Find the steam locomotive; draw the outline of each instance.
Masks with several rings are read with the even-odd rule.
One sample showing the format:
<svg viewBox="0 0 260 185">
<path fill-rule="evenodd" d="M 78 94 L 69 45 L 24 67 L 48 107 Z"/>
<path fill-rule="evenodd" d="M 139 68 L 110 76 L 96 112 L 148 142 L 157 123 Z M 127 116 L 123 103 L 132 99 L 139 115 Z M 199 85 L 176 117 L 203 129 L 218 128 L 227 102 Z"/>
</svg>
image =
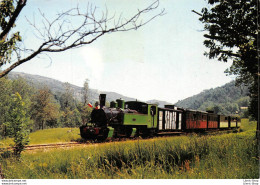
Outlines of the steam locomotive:
<svg viewBox="0 0 260 185">
<path fill-rule="evenodd" d="M 91 113 L 91 122 L 80 127 L 80 133 L 82 138 L 87 140 L 90 139 L 105 140 L 109 137 L 117 138 L 118 137 L 132 137 L 136 136 L 147 137 L 160 134 L 190 132 L 201 132 L 211 130 L 231 129 L 240 127 L 241 123 L 240 118 L 236 116 L 228 116 L 215 114 L 212 112 L 208 112 L 193 110 L 178 108 L 173 105 L 165 105 L 164 109 L 157 105 L 138 101 L 130 101 L 126 102 L 121 99 L 117 99 L 116 102 L 112 101 L 109 107 L 105 107 L 106 98 L 106 94 L 100 94 L 99 101 L 100 99 L 100 108 L 95 108 Z"/>
</svg>

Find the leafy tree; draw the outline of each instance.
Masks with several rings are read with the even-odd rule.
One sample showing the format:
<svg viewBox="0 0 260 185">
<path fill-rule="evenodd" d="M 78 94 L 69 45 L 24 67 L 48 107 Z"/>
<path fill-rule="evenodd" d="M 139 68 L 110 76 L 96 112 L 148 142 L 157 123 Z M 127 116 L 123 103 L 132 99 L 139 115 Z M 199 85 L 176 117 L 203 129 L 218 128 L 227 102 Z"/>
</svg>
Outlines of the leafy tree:
<svg viewBox="0 0 260 185">
<path fill-rule="evenodd" d="M 81 120 L 81 116 L 79 111 L 77 107 L 77 101 L 74 99 L 73 94 L 74 93 L 69 83 L 64 83 L 65 88 L 65 92 L 60 96 L 61 112 L 61 121 L 64 127 L 71 127 L 80 126 L 82 121 Z"/>
<path fill-rule="evenodd" d="M 233 62 L 232 66 L 226 70 L 227 73 L 237 75 L 237 80 L 236 78 L 237 85 L 243 83 L 249 86 L 250 96 L 250 106 L 249 111 L 257 121 L 259 112 L 258 107 L 258 96 L 259 88 L 258 84 L 259 78 L 258 59 L 260 51 L 259 50 L 257 40 L 259 29 L 258 19 L 259 1 L 255 0 L 207 0 L 211 8 L 203 8 L 201 13 L 192 10 L 200 16 L 199 20 L 204 24 L 204 28 L 208 33 L 204 35 L 205 39 L 204 44 L 210 50 L 204 54 L 211 59 L 216 58 L 220 61 L 227 62 L 230 58 Z"/>
<path fill-rule="evenodd" d="M 87 78 L 84 83 L 82 91 L 83 97 L 83 103 L 85 107 L 88 103 L 89 95 L 89 81 Z"/>
<path fill-rule="evenodd" d="M 25 145 L 27 145 L 29 141 L 28 134 L 29 136 L 29 131 L 28 122 L 30 122 L 30 118 L 26 115 L 25 107 L 25 103 L 22 100 L 22 98 L 19 93 L 15 93 L 13 96 L 12 101 L 10 108 L 10 116 L 8 120 L 5 124 L 10 133 L 10 136 L 14 138 L 14 155 L 19 157 L 21 153 L 24 149 Z"/>
<path fill-rule="evenodd" d="M 17 42 L 21 41 L 21 37 L 18 32 L 14 33 L 10 36 L 9 37 L 7 36 L 10 31 L 11 33 L 12 28 L 15 26 L 14 24 L 18 16 L 25 5 L 27 1 L 24 1 L 20 0 L 19 2 L 12 0 L 4 0 L 0 2 L 0 26 L 1 30 L 0 35 L 0 67 L 8 62 L 10 62 L 11 58 L 12 52 L 17 49 Z"/>
<path fill-rule="evenodd" d="M 39 129 L 43 129 L 47 122 L 53 122 L 53 121 L 58 119 L 59 117 L 59 107 L 55 101 L 54 102 L 54 97 L 51 93 L 49 89 L 46 87 L 42 88 L 44 89 L 39 89 L 38 91 L 33 98 L 33 102 L 31 107 L 32 113 L 32 117 L 38 125 Z"/>
<path fill-rule="evenodd" d="M 235 102 L 237 103 L 239 107 L 248 107 L 249 103 L 249 97 L 242 97 Z"/>
<path fill-rule="evenodd" d="M 12 92 L 12 82 L 6 78 L 1 78 L 0 81 L 0 128 L 1 136 L 5 137 L 9 135 L 5 124 L 8 120 L 10 115 L 9 114 L 10 107 L 12 100 L 11 96 Z"/>
<path fill-rule="evenodd" d="M 61 121 L 63 125 L 63 126 L 68 127 L 78 127 L 80 126 L 82 121 L 81 120 L 81 116 L 78 110 L 79 109 L 74 109 L 72 110 L 68 107 L 62 112 Z"/>
<path fill-rule="evenodd" d="M 30 117 L 30 111 L 29 113 L 31 102 L 31 96 L 33 92 L 31 87 L 22 79 L 10 80 L 7 78 L 1 78 L 0 81 L 0 128 L 1 136 L 5 137 L 11 135 L 10 131 L 4 123 L 8 122 L 11 116 L 10 113 L 11 107 L 13 100 L 12 95 L 18 93 L 22 98 L 24 103 L 23 108 L 27 117 Z M 28 126 L 32 126 L 32 122 L 30 119 L 27 123 Z"/>
<path fill-rule="evenodd" d="M 12 81 L 12 94 L 15 94 L 17 91 L 21 96 L 22 98 L 24 103 L 25 103 L 24 107 L 26 112 L 26 115 L 29 117 L 31 117 L 31 110 L 32 98 L 35 93 L 36 90 L 26 82 L 26 80 L 20 77 Z M 30 123 L 28 123 L 32 128 L 33 123 L 32 119 Z"/>
<path fill-rule="evenodd" d="M 78 102 L 77 107 L 80 113 L 82 122 L 84 124 L 88 123 L 90 119 L 90 115 L 92 110 L 93 109 L 88 106 L 89 100 L 89 81 L 90 80 L 86 79 L 83 86 L 82 91 L 83 96 L 82 101 L 83 99 L 83 104 L 79 103 Z"/>
<path fill-rule="evenodd" d="M 81 116 L 81 118 L 83 125 L 84 125 L 90 121 L 90 116 L 92 111 L 92 107 L 91 109 L 87 104 L 85 105 L 81 103 L 80 102 L 77 106 Z"/>
<path fill-rule="evenodd" d="M 60 52 L 90 44 L 92 43 L 102 36 L 110 33 L 127 31 L 131 30 L 135 30 L 146 24 L 155 18 L 155 17 L 163 15 L 164 9 L 154 15 L 149 14 L 159 6 L 159 2 L 158 0 L 141 10 L 137 10 L 137 13 L 129 18 L 125 18 L 121 16 L 117 19 L 113 16 L 109 17 L 107 12 L 101 12 L 101 16 L 97 16 L 100 14 L 95 6 L 90 5 L 83 11 L 78 7 L 71 9 L 59 14 L 51 20 L 48 20 L 44 14 L 39 10 L 42 19 L 41 21 L 33 22 L 28 21 L 28 25 L 36 32 L 36 39 L 38 39 L 42 42 L 35 48 L 25 48 L 18 44 L 22 39 L 19 32 L 17 32 L 11 35 L 17 19 L 24 7 L 26 6 L 27 0 L 2 0 L 0 3 L 0 68 L 5 66 L 5 70 L 0 72 L 0 78 L 4 76 L 18 66 L 36 57 L 41 54 L 51 52 Z M 76 16 L 80 22 L 70 21 L 75 19 Z"/>
<path fill-rule="evenodd" d="M 236 113 L 239 109 L 237 104 L 235 103 L 228 103 L 225 105 L 225 109 L 231 113 L 232 114 L 236 114 Z"/>
<path fill-rule="evenodd" d="M 222 107 L 219 105 L 214 105 L 214 106 L 206 108 L 207 111 L 212 111 L 217 114 L 221 113 L 222 111 Z"/>
<path fill-rule="evenodd" d="M 60 126 L 61 126 L 60 120 L 60 116 L 59 114 L 58 119 L 54 118 L 53 117 L 47 120 L 46 121 L 46 126 L 52 128 L 56 128 Z"/>
<path fill-rule="evenodd" d="M 36 91 L 34 87 L 28 84 L 24 78 L 19 77 L 19 78 L 12 80 L 12 91 L 13 93 L 18 92 L 19 92 L 19 93 L 23 99 L 24 102 L 26 98 L 27 99 L 30 100 L 35 92 Z M 29 101 L 28 103 L 30 103 Z"/>
<path fill-rule="evenodd" d="M 61 96 L 59 98 L 60 103 L 61 107 L 62 112 L 63 111 L 67 108 L 69 108 L 71 110 L 75 109 L 76 105 L 75 99 L 73 97 L 73 90 L 70 85 L 70 84 L 66 82 L 65 84 L 64 82 L 64 86 L 65 92 L 61 94 Z"/>
</svg>

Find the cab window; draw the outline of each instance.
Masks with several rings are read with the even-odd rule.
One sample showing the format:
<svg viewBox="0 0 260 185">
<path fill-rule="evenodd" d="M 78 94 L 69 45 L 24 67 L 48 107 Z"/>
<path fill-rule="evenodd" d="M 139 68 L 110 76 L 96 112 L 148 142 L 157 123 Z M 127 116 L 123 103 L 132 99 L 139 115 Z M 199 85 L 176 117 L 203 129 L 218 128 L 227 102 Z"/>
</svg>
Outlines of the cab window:
<svg viewBox="0 0 260 185">
<path fill-rule="evenodd" d="M 154 116 L 156 113 L 156 106 L 151 106 L 150 111 L 151 116 Z"/>
</svg>

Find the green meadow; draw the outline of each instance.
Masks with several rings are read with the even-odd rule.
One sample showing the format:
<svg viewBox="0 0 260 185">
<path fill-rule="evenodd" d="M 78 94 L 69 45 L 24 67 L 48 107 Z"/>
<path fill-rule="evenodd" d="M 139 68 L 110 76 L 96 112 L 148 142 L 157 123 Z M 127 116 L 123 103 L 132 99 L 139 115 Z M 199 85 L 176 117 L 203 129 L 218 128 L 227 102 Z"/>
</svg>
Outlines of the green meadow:
<svg viewBox="0 0 260 185">
<path fill-rule="evenodd" d="M 81 138 L 80 135 L 79 129 L 77 128 L 56 128 L 54 129 L 49 129 L 39 130 L 30 134 L 29 137 L 30 140 L 29 145 L 42 144 L 59 143 L 66 142 L 75 141 Z M 0 141 L 0 147 L 7 147 L 11 144 L 13 144 L 12 138 L 8 138 Z"/>
<path fill-rule="evenodd" d="M 221 179 L 250 179 L 259 178 L 259 156 L 255 134 L 256 123 L 243 119 L 240 132 L 236 133 L 224 133 L 216 135 L 199 135 L 193 134 L 185 136 L 171 137 L 165 137 L 142 140 L 141 139 L 97 144 L 90 144 L 83 147 L 65 148 L 46 150 L 24 151 L 19 161 L 13 158 L 1 158 L 1 166 L 5 178 L 46 179 L 102 179 L 106 178 L 117 179 L 155 179 Z M 79 138 L 78 131 L 73 129 L 69 132 L 65 128 L 63 133 L 55 129 L 46 130 L 46 135 L 40 136 L 44 131 L 32 133 L 30 136 L 32 143 L 37 144 L 51 142 L 62 142 Z M 48 138 L 47 132 L 53 133 L 60 132 L 59 136 L 54 134 L 53 138 Z"/>
</svg>

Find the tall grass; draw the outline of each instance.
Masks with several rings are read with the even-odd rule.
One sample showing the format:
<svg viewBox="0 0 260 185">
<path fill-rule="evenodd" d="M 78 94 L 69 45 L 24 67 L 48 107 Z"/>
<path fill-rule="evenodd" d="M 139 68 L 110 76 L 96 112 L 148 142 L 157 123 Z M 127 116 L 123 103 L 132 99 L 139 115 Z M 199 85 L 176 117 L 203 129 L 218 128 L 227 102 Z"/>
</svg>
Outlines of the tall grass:
<svg viewBox="0 0 260 185">
<path fill-rule="evenodd" d="M 114 143 L 92 144 L 84 147 L 69 149 L 63 149 L 43 150 L 31 152 L 23 152 L 20 161 L 10 158 L 0 158 L 2 170 L 6 178 L 24 178 L 28 179 L 41 178 L 59 178 L 64 179 L 68 178 L 72 179 L 99 178 L 167 178 L 176 179 L 180 178 L 205 179 L 235 179 L 239 178 L 246 179 L 259 178 L 259 156 L 255 134 L 256 123 L 243 119 L 241 129 L 245 132 L 233 133 L 212 136 L 204 136 L 194 135 L 175 137 L 157 138 L 146 140 L 139 140 Z M 78 137 L 78 130 L 69 130 L 61 129 L 60 133 L 56 130 L 44 130 L 30 135 L 32 143 L 41 143 L 65 141 L 70 141 Z"/>
<path fill-rule="evenodd" d="M 116 143 L 94 144 L 84 148 L 64 149 L 59 149 L 50 151 L 33 153 L 24 153 L 19 163 L 10 159 L 6 160 L 2 159 L 2 167 L 6 178 L 73 178 L 134 178 L 209 178 L 229 178 L 233 179 L 238 178 L 259 178 L 258 159 L 257 146 L 253 131 L 249 131 L 244 133 L 222 135 L 220 136 L 197 136 L 197 135 L 166 138 L 159 138 L 150 140 L 130 141 Z"/>
</svg>

